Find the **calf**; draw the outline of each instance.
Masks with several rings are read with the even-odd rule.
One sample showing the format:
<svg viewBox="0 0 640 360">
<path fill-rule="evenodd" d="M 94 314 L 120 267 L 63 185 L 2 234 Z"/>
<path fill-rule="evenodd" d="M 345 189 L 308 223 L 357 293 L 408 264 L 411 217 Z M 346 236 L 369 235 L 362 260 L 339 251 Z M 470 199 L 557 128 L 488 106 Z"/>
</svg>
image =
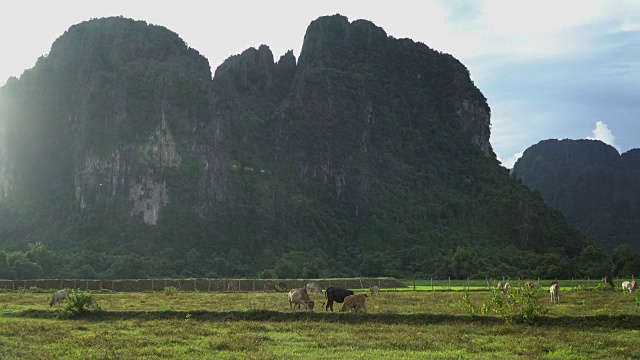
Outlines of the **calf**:
<svg viewBox="0 0 640 360">
<path fill-rule="evenodd" d="M 344 303 L 341 309 L 340 308 L 340 312 L 343 312 L 357 308 L 361 308 L 363 312 L 366 312 L 365 300 L 367 296 L 366 294 L 360 294 L 356 295 L 350 295 L 345 297 L 344 299 Z"/>
<path fill-rule="evenodd" d="M 554 304 L 559 304 L 559 285 L 557 281 L 553 283 L 552 284 L 550 287 L 551 303 Z"/>
<path fill-rule="evenodd" d="M 301 303 L 308 312 L 313 312 L 314 305 L 314 301 L 310 299 L 306 288 L 297 288 L 290 290 L 288 296 L 288 300 L 290 305 L 291 311 L 294 311 L 296 305 L 300 306 Z"/>
<path fill-rule="evenodd" d="M 68 299 L 69 291 L 65 290 L 59 290 L 55 292 L 54 292 L 51 300 L 49 305 L 52 307 L 62 300 L 66 300 Z"/>
<path fill-rule="evenodd" d="M 372 296 L 378 295 L 380 290 L 379 287 L 380 286 L 375 285 L 373 286 L 371 286 L 370 289 Z"/>
<path fill-rule="evenodd" d="M 227 291 L 237 291 L 238 289 L 237 285 L 239 285 L 234 281 L 228 281 L 227 286 Z"/>
<path fill-rule="evenodd" d="M 286 291 L 287 289 L 287 287 L 285 283 L 281 281 L 281 282 L 278 283 L 278 287 L 279 291 Z"/>
<path fill-rule="evenodd" d="M 338 287 L 330 287 L 325 290 L 326 306 L 324 311 L 328 311 L 330 308 L 333 312 L 333 302 L 343 303 L 345 297 L 350 295 L 354 295 L 353 291 L 346 289 Z"/>
</svg>

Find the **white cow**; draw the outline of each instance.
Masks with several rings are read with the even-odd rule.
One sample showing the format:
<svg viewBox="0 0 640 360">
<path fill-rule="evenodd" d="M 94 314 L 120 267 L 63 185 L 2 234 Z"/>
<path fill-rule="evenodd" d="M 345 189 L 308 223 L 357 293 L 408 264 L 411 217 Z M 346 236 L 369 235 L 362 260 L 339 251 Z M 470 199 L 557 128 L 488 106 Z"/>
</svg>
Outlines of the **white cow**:
<svg viewBox="0 0 640 360">
<path fill-rule="evenodd" d="M 629 291 L 629 293 L 631 293 L 635 291 L 637 287 L 637 285 L 636 281 L 628 282 L 630 281 L 625 281 L 623 282 L 622 283 L 622 287 L 623 291 Z"/>
<path fill-rule="evenodd" d="M 311 293 L 312 292 L 322 293 L 322 289 L 321 285 L 315 282 L 311 282 L 306 284 L 306 288 L 307 292 Z"/>
<path fill-rule="evenodd" d="M 372 295 L 373 296 L 378 295 L 380 290 L 379 286 L 375 285 L 374 285 L 370 287 L 370 291 Z"/>
<path fill-rule="evenodd" d="M 555 282 L 550 286 L 551 302 L 553 304 L 559 304 L 559 284 L 556 282 Z"/>
<path fill-rule="evenodd" d="M 314 305 L 314 301 L 310 299 L 306 288 L 296 288 L 289 291 L 288 295 L 288 299 L 290 306 L 292 312 L 296 305 L 302 304 L 307 312 L 313 312 Z"/>
<path fill-rule="evenodd" d="M 59 290 L 55 292 L 54 292 L 51 300 L 49 305 L 52 307 L 62 300 L 67 300 L 70 292 L 66 290 Z"/>
</svg>

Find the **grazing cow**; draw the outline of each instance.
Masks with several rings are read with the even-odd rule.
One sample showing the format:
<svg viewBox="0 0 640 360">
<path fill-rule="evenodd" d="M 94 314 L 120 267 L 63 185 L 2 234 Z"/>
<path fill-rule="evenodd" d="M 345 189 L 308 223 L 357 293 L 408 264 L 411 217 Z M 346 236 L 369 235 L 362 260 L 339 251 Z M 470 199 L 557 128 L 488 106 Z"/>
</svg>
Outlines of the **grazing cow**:
<svg viewBox="0 0 640 360">
<path fill-rule="evenodd" d="M 35 292 L 39 292 L 42 290 L 36 286 L 30 286 L 29 289 L 30 291 Z"/>
<path fill-rule="evenodd" d="M 234 281 L 228 281 L 227 286 L 227 291 L 238 291 L 238 284 Z"/>
<path fill-rule="evenodd" d="M 530 288 L 534 287 L 533 286 L 533 282 L 532 284 L 530 281 L 528 281 L 524 283 L 524 287 L 529 289 Z"/>
<path fill-rule="evenodd" d="M 609 285 L 612 289 L 615 288 L 614 282 L 613 281 L 611 277 L 607 275 L 605 275 L 602 279 L 604 286 Z"/>
<path fill-rule="evenodd" d="M 373 296 L 378 295 L 380 290 L 379 286 L 375 285 L 370 287 L 370 291 L 372 295 Z"/>
<path fill-rule="evenodd" d="M 306 288 L 296 288 L 289 291 L 288 296 L 288 300 L 290 305 L 291 311 L 294 311 L 296 305 L 300 306 L 301 303 L 308 312 L 313 312 L 314 305 L 314 301 L 310 299 Z"/>
<path fill-rule="evenodd" d="M 557 281 L 555 281 L 550 287 L 551 304 L 559 304 L 559 294 L 560 290 L 559 289 L 559 285 Z"/>
<path fill-rule="evenodd" d="M 276 291 L 278 290 L 275 284 L 268 282 L 266 284 L 265 282 L 263 286 L 265 291 Z"/>
<path fill-rule="evenodd" d="M 637 284 L 636 281 L 628 282 L 630 281 L 626 281 L 622 282 L 622 287 L 623 291 L 627 291 L 628 289 L 629 293 L 630 293 L 634 292 L 637 288 Z"/>
<path fill-rule="evenodd" d="M 504 283 L 501 281 L 497 283 L 496 289 L 499 291 L 503 291 L 504 289 Z"/>
<path fill-rule="evenodd" d="M 511 287 L 509 282 L 506 282 L 504 285 L 503 289 L 503 293 L 505 294 L 509 294 L 508 293 Z"/>
<path fill-rule="evenodd" d="M 353 309 L 357 308 L 361 308 L 363 312 L 366 312 L 365 300 L 367 296 L 366 294 L 359 294 L 357 295 L 349 295 L 344 298 L 344 302 L 342 308 L 338 311 L 342 312 Z"/>
<path fill-rule="evenodd" d="M 287 289 L 287 287 L 285 283 L 281 281 L 281 282 L 278 283 L 278 287 L 279 291 L 286 291 Z"/>
<path fill-rule="evenodd" d="M 49 305 L 52 307 L 62 300 L 66 300 L 68 299 L 69 291 L 65 290 L 59 290 L 55 292 L 54 292 L 51 300 Z"/>
<path fill-rule="evenodd" d="M 345 297 L 350 295 L 354 295 L 353 291 L 346 289 L 338 287 L 330 287 L 325 290 L 326 304 L 325 311 L 328 311 L 330 308 L 333 312 L 333 302 L 343 303 Z"/>
<path fill-rule="evenodd" d="M 306 286 L 307 292 L 313 292 L 322 293 L 322 289 L 321 285 L 315 282 L 310 282 L 312 283 L 307 283 Z"/>
<path fill-rule="evenodd" d="M 491 289 L 493 286 L 493 279 L 491 278 L 492 279 L 487 279 L 486 281 L 486 285 L 488 289 Z"/>
</svg>

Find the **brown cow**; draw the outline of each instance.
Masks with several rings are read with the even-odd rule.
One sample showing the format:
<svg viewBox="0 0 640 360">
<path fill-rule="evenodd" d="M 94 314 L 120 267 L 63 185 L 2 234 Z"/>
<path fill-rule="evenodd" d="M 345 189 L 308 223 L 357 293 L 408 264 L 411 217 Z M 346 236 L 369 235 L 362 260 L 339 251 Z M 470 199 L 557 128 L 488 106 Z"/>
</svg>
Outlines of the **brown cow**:
<svg viewBox="0 0 640 360">
<path fill-rule="evenodd" d="M 533 287 L 533 283 L 529 281 L 528 281 L 524 283 L 524 287 L 526 288 L 530 288 Z"/>
<path fill-rule="evenodd" d="M 342 312 L 353 309 L 357 308 L 361 308 L 365 313 L 366 311 L 365 300 L 367 296 L 366 294 L 359 294 L 355 295 L 350 295 L 344 298 L 344 302 L 342 307 L 339 312 Z"/>
<path fill-rule="evenodd" d="M 300 306 L 301 303 L 308 312 L 313 312 L 314 305 L 314 301 L 310 299 L 306 288 L 296 288 L 289 291 L 288 296 L 288 300 L 290 305 L 291 311 L 294 311 L 296 305 Z"/>
<path fill-rule="evenodd" d="M 278 291 L 278 289 L 276 285 L 272 283 L 268 282 L 266 284 L 265 282 L 263 286 L 265 291 Z"/>
</svg>

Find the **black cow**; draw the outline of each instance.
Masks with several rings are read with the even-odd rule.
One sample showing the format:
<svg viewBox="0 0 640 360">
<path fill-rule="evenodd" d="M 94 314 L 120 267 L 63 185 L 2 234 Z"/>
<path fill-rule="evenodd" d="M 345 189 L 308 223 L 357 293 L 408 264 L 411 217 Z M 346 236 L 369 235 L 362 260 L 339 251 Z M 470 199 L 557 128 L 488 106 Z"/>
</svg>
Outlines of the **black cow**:
<svg viewBox="0 0 640 360">
<path fill-rule="evenodd" d="M 606 285 L 608 285 L 612 288 L 615 288 L 615 286 L 611 277 L 607 275 L 605 275 L 602 280 L 606 287 Z"/>
<path fill-rule="evenodd" d="M 328 311 L 329 307 L 333 312 L 333 302 L 344 303 L 344 298 L 350 295 L 354 295 L 353 291 L 347 289 L 336 287 L 330 287 L 325 290 L 326 304 L 325 311 Z"/>
<path fill-rule="evenodd" d="M 279 291 L 286 291 L 287 289 L 287 287 L 285 283 L 281 281 L 281 282 L 278 283 L 278 287 Z"/>
</svg>

